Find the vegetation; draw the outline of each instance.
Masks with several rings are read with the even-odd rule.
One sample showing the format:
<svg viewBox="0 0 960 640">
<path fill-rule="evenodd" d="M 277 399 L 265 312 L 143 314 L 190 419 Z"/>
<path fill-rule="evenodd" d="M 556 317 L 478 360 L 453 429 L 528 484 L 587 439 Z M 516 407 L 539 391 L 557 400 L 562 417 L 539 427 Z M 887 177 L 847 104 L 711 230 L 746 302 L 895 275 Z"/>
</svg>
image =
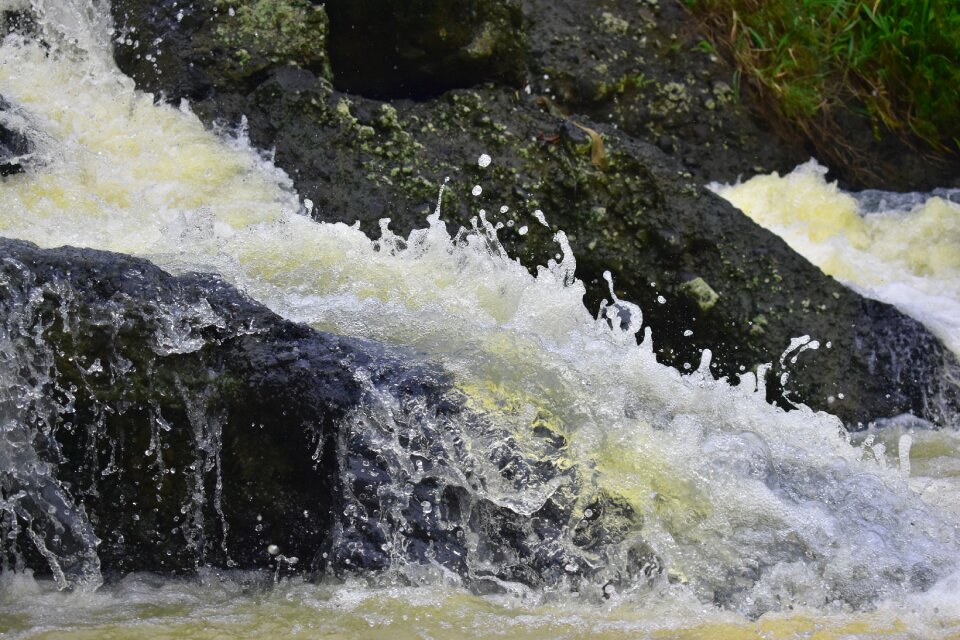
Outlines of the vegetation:
<svg viewBox="0 0 960 640">
<path fill-rule="evenodd" d="M 717 0 L 686 0 L 686 4 L 701 17 L 715 46 L 735 61 L 739 80 L 756 89 L 765 108 L 784 124 L 798 125 L 809 140 L 827 154 L 848 162 L 858 154 L 844 128 L 852 110 L 869 118 L 876 138 L 888 129 L 915 147 L 920 140 L 939 154 L 960 150 L 960 24 L 960 4 L 954 0 Z"/>
</svg>

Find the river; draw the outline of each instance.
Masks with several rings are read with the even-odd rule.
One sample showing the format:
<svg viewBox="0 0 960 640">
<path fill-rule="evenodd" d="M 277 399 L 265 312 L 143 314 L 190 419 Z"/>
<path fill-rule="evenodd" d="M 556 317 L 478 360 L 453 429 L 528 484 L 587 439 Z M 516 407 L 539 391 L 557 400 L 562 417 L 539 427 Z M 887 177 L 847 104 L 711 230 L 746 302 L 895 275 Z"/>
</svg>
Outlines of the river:
<svg viewBox="0 0 960 640">
<path fill-rule="evenodd" d="M 0 93 L 17 106 L 12 114 L 38 144 L 27 173 L 0 178 L 0 234 L 49 247 L 69 245 L 116 251 L 150 259 L 171 272 L 213 271 L 283 317 L 328 331 L 413 347 L 450 372 L 472 407 L 511 433 L 522 434 L 536 417 L 567 438 L 564 465 L 579 468 L 595 490 L 621 496 L 640 517 L 627 537 L 654 550 L 664 570 L 613 589 L 608 581 L 626 548 L 614 549 L 593 584 L 537 590 L 507 583 L 499 595 L 473 595 L 456 576 L 435 566 L 399 565 L 380 575 L 314 582 L 211 568 L 180 578 L 135 574 L 94 589 L 59 590 L 52 581 L 6 571 L 0 579 L 0 638 L 410 637 L 921 638 L 960 638 L 960 438 L 951 430 L 935 431 L 905 417 L 854 440 L 844 432 L 838 418 L 805 407 L 787 413 L 763 401 L 762 384 L 746 375 L 737 387 L 709 376 L 709 351 L 698 369 L 686 376 L 656 362 L 648 335 L 637 344 L 640 310 L 630 306 L 634 323 L 624 329 L 585 307 L 574 256 L 562 232 L 556 235 L 558 258 L 532 275 L 498 246 L 496 223 L 532 225 L 549 212 L 528 211 L 517 201 L 501 214 L 480 217 L 472 230 L 448 229 L 439 209 L 405 239 L 386 228 L 373 240 L 352 225 L 316 223 L 288 177 L 248 144 L 242 130 L 211 132 L 183 105 L 158 104 L 112 65 L 107 14 L 75 9 L 83 3 L 37 1 L 44 42 L 11 35 L 0 45 Z M 765 221 L 813 259 L 829 244 L 835 261 L 824 267 L 861 290 L 902 304 L 956 350 L 956 244 L 931 252 L 931 235 L 884 229 L 834 191 L 803 224 L 816 235 L 806 246 L 772 221 Z M 523 487 L 489 485 L 489 496 L 521 514 L 542 503 L 550 482 L 533 482 Z M 957 210 L 944 198 L 903 216 L 947 216 L 946 234 Z M 905 282 L 934 301 L 913 307 L 889 293 Z M 810 187 L 803 180 L 778 179 L 776 200 Z M 739 203 L 758 220 L 771 206 Z M 835 218 L 846 220 L 842 231 L 815 232 Z M 927 213 L 932 206 L 947 208 L 947 214 Z M 809 168 L 799 173 L 823 181 Z"/>
</svg>

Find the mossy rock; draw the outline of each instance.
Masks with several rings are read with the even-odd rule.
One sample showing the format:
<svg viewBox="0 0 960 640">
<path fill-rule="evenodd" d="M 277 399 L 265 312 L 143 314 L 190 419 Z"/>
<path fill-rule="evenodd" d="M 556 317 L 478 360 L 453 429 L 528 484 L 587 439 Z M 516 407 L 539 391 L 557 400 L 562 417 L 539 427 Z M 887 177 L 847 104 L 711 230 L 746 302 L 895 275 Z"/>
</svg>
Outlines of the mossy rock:
<svg viewBox="0 0 960 640">
<path fill-rule="evenodd" d="M 683 371 L 697 368 L 703 349 L 713 351 L 713 373 L 733 379 L 765 362 L 776 363 L 792 338 L 808 334 L 832 347 L 805 353 L 789 376 L 794 397 L 813 407 L 837 413 L 852 429 L 876 418 L 910 412 L 940 424 L 952 424 L 960 410 L 960 391 L 947 380 L 957 360 L 923 326 L 884 304 L 862 298 L 812 266 L 779 239 L 703 188 L 708 165 L 695 169 L 670 141 L 703 113 L 716 114 L 731 104 L 728 87 L 700 66 L 683 64 L 685 40 L 657 29 L 679 20 L 671 3 L 649 3 L 633 14 L 618 0 L 602 9 L 572 0 L 549 3 L 532 0 L 525 5 L 531 74 L 529 91 L 501 82 L 452 91 L 431 99 L 382 101 L 338 92 L 324 77 L 294 66 L 271 68 L 253 89 L 234 84 L 212 92 L 193 106 L 204 121 L 237 124 L 245 116 L 254 145 L 276 150 L 276 163 L 290 174 L 302 195 L 313 201 L 318 220 L 355 222 L 375 236 L 384 216 L 401 235 L 421 225 L 435 206 L 439 184 L 450 176 L 441 207 L 445 220 L 468 227 L 481 206 L 491 213 L 509 206 L 501 241 L 532 270 L 556 256 L 553 232 L 566 230 L 578 262 L 578 276 L 587 284 L 587 305 L 594 309 L 608 294 L 603 272 L 611 270 L 619 297 L 639 303 L 660 360 Z M 687 104 L 690 111 L 664 112 L 676 120 L 655 139 L 656 131 L 631 126 L 624 105 L 635 105 L 636 124 L 649 121 L 659 100 Z M 743 166 L 750 158 L 738 154 L 730 165 L 727 144 L 686 146 L 696 158 L 710 158 L 711 166 Z M 626 92 L 590 101 L 589 76 L 623 84 Z M 169 99 L 178 99 L 177 84 L 164 75 L 147 78 L 147 85 L 165 85 Z M 700 278 L 717 295 L 693 296 L 682 285 Z M 788 407 L 774 371 L 767 387 L 769 398 Z M 544 228 L 530 216 L 536 208 L 546 212 L 551 228 Z M 485 171 L 475 161 L 482 152 L 495 158 Z M 661 75 L 637 81 L 651 64 Z M 483 196 L 470 195 L 475 184 L 482 184 Z M 657 50 L 668 61 L 657 67 Z M 577 50 L 590 57 L 590 65 L 576 55 Z M 631 56 L 644 51 L 642 64 Z"/>
<path fill-rule="evenodd" d="M 169 1 L 134 0 L 130 2 L 113 3 L 111 7 L 120 35 L 116 40 L 114 52 L 118 61 L 143 89 L 159 94 L 174 94 L 191 99 L 200 99 L 211 92 L 255 87 L 271 69 L 290 65 L 309 70 L 318 76 L 329 80 L 332 76 L 327 50 L 329 24 L 323 6 L 304 0 L 204 0 L 188 3 Z"/>
</svg>

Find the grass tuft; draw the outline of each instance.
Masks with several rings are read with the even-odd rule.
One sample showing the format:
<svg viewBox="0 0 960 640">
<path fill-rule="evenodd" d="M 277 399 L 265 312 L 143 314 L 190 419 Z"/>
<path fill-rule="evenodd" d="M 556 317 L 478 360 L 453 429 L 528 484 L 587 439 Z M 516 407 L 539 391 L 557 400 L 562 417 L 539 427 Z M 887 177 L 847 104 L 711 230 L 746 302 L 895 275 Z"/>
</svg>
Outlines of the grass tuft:
<svg viewBox="0 0 960 640">
<path fill-rule="evenodd" d="M 701 18 L 713 43 L 732 58 L 742 79 L 758 91 L 763 105 L 784 125 L 798 125 L 812 143 L 847 166 L 858 159 L 856 146 L 844 133 L 844 115 L 852 111 L 868 116 L 878 139 L 889 130 L 914 147 L 924 147 L 938 154 L 957 153 L 960 144 L 960 1 L 948 0 L 685 0 L 687 6 Z"/>
</svg>

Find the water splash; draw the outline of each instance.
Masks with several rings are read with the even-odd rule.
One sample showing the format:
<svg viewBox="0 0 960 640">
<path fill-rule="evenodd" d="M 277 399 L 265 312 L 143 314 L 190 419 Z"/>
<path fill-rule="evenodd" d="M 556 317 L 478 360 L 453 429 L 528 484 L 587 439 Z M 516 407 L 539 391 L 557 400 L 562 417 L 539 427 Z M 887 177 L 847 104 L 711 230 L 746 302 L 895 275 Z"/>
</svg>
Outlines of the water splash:
<svg viewBox="0 0 960 640">
<path fill-rule="evenodd" d="M 826 181 L 826 168 L 811 160 L 787 175 L 758 176 L 737 185 L 711 185 L 712 189 L 758 222 L 786 240 L 790 246 L 822 269 L 866 296 L 888 302 L 921 321 L 955 353 L 960 354 L 960 196 L 956 190 L 938 190 L 930 194 L 902 194 L 874 191 L 849 193 Z"/>
<path fill-rule="evenodd" d="M 575 278 L 575 260 L 562 232 L 555 234 L 562 255 L 532 275 L 504 252 L 496 237 L 497 226 L 484 216 L 452 237 L 439 218 L 439 207 L 422 228 L 401 239 L 384 222 L 381 238 L 373 242 L 355 227 L 310 221 L 288 178 L 239 138 L 221 139 L 206 131 L 188 109 L 156 105 L 113 69 L 72 50 L 50 53 L 34 43 L 13 37 L 0 46 L 0 91 L 29 113 L 37 134 L 53 141 L 45 165 L 0 183 L 6 205 L 0 213 L 0 233 L 47 246 L 74 244 L 145 256 L 173 271 L 215 271 L 286 318 L 332 331 L 415 347 L 451 373 L 466 403 L 493 426 L 422 421 L 434 431 L 411 434 L 401 443 L 396 416 L 429 413 L 430 407 L 397 407 L 369 383 L 366 408 L 350 417 L 347 425 L 390 463 L 375 499 L 385 561 L 413 581 L 447 580 L 436 547 L 425 546 L 415 555 L 395 551 L 415 543 L 404 509 L 464 532 L 468 571 L 508 591 L 524 581 L 510 579 L 509 545 L 493 546 L 481 512 L 500 509 L 531 523 L 553 496 L 571 490 L 570 510 L 552 539 L 519 527 L 517 536 L 536 551 L 566 553 L 570 542 L 617 530 L 620 537 L 595 557 L 564 558 L 558 584 L 602 598 L 674 588 L 751 616 L 805 602 L 812 607 L 869 607 L 878 600 L 928 588 L 956 564 L 958 544 L 955 520 L 912 494 L 901 474 L 848 442 L 838 419 L 802 406 L 788 414 L 764 402 L 763 370 L 734 387 L 709 375 L 709 352 L 689 377 L 658 364 L 649 348 L 635 346 L 641 310 L 615 297 L 598 317 L 583 307 L 584 285 Z M 356 493 L 329 552 L 359 559 L 351 534 L 369 501 Z M 213 471 L 218 469 L 216 424 L 198 422 L 195 441 Z M 196 347 L 188 327 L 173 323 L 157 348 L 188 351 Z M 426 467 L 427 445 L 439 447 L 446 465 L 440 470 Z M 464 508 L 460 516 L 449 516 L 447 490 Z M 497 462 L 516 466 L 513 476 L 489 470 Z M 587 581 L 573 581 L 591 561 L 597 569 Z M 196 308 L 197 321 L 213 321 Z M 158 418 L 157 445 L 164 438 Z"/>
</svg>

